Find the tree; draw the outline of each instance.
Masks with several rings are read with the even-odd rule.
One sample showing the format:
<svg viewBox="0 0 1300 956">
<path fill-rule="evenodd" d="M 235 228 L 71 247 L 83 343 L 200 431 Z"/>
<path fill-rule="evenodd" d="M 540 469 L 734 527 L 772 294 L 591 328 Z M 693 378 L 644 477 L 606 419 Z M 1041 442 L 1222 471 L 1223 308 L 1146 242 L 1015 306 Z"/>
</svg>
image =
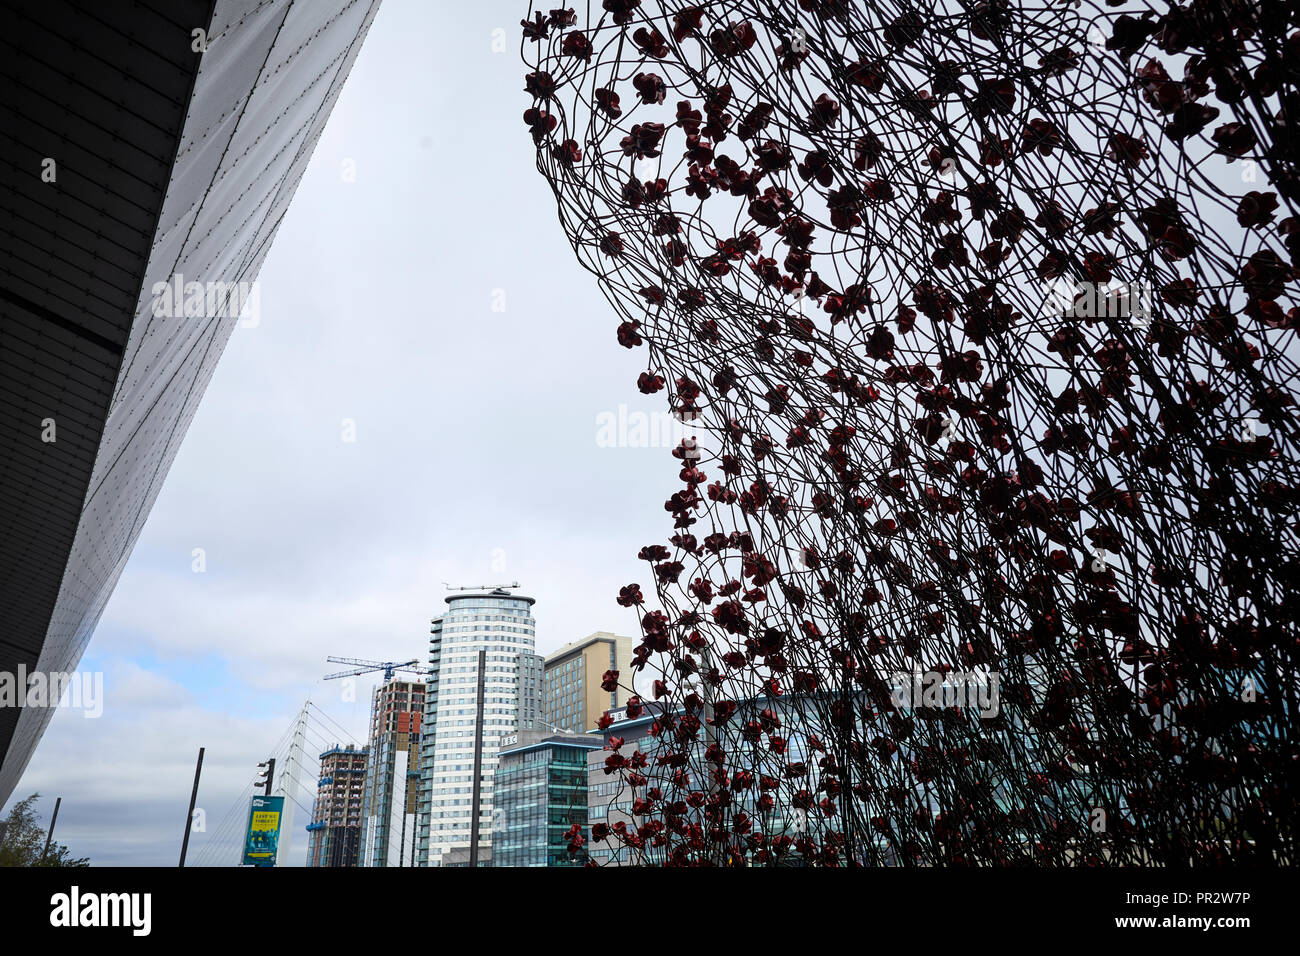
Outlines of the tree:
<svg viewBox="0 0 1300 956">
<path fill-rule="evenodd" d="M 34 793 L 13 805 L 7 818 L 3 838 L 0 842 L 0 866 L 88 867 L 88 858 L 73 859 L 67 846 L 52 842 L 48 853 L 43 854 L 47 831 L 37 823 L 35 806 L 40 793 Z"/>
</svg>

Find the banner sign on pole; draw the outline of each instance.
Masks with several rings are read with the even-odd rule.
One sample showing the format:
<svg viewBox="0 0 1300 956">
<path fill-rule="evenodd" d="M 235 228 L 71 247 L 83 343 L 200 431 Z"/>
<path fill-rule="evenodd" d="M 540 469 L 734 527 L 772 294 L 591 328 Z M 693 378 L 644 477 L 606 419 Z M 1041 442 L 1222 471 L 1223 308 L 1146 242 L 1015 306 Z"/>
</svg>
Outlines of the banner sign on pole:
<svg viewBox="0 0 1300 956">
<path fill-rule="evenodd" d="M 253 796 L 251 802 L 249 820 L 242 865 L 265 866 L 275 866 L 284 796 Z"/>
</svg>

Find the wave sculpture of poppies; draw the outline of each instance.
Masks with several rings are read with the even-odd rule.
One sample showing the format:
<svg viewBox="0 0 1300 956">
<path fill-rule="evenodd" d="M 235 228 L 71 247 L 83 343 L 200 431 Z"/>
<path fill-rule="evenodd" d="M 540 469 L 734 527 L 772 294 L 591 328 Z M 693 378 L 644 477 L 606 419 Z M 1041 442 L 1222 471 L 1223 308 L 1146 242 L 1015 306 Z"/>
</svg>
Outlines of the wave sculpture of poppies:
<svg viewBox="0 0 1300 956">
<path fill-rule="evenodd" d="M 1199 0 L 1183 5 L 732 0 L 698 5 L 608 0 L 573 9 L 534 8 L 522 22 L 527 129 L 572 247 L 612 305 L 617 342 L 646 356 L 638 390 L 662 395 L 685 431 L 665 476 L 671 530 L 639 551 L 646 568 L 618 596 L 642 634 L 632 673 L 606 675 L 606 687 L 640 688 L 624 715 L 650 732 L 627 744 L 609 715 L 607 816 L 570 832 L 573 852 L 608 851 L 610 862 L 679 865 L 1116 865 L 1297 863 L 1298 466 L 1296 404 L 1300 179 L 1296 172 L 1298 9 L 1284 3 Z M 978 679 L 996 706 L 948 693 Z"/>
</svg>

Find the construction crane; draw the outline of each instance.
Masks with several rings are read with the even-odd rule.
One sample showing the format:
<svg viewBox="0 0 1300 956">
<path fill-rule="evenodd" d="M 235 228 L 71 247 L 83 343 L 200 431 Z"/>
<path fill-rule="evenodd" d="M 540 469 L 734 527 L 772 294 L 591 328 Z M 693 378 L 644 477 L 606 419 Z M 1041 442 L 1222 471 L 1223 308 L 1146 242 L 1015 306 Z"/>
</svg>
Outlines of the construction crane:
<svg viewBox="0 0 1300 956">
<path fill-rule="evenodd" d="M 411 665 L 418 665 L 418 660 L 414 659 L 404 662 L 394 662 L 390 661 L 380 662 L 367 660 L 330 656 L 326 659 L 333 663 L 353 665 L 354 669 L 328 675 L 324 679 L 328 680 L 355 676 L 383 669 L 385 682 L 391 681 L 395 671 L 406 671 L 426 676 L 425 671 Z"/>
</svg>

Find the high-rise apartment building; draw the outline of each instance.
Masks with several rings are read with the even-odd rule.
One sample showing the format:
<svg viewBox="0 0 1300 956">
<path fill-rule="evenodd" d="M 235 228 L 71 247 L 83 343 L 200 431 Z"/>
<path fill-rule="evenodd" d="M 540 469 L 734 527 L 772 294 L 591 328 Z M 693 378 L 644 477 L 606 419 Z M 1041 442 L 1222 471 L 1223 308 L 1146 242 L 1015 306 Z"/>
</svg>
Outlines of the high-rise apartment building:
<svg viewBox="0 0 1300 956">
<path fill-rule="evenodd" d="M 545 658 L 544 695 L 544 719 L 548 725 L 562 731 L 582 733 L 591 731 L 605 712 L 622 706 L 629 695 L 623 686 L 609 692 L 602 688 L 602 678 L 607 671 L 619 671 L 622 684 L 630 681 L 634 639 L 601 631 L 569 644 Z"/>
<path fill-rule="evenodd" d="M 503 737 L 542 726 L 542 660 L 535 652 L 535 624 L 531 609 L 536 600 L 499 589 L 484 592 L 448 595 L 447 611 L 431 623 L 428 692 L 425 699 L 419 805 L 418 865 L 439 866 L 473 848 L 481 865 L 491 844 L 494 768 Z"/>
<path fill-rule="evenodd" d="M 256 3 L 249 0 L 133 0 L 129 3 L 59 2 L 4 3 L 4 69 L 0 73 L 0 171 L 0 477 L 0 674 L 74 673 L 141 531 L 235 326 L 257 322 L 258 275 L 379 6 L 378 0 Z M 0 707 L 0 805 L 8 799 L 54 712 L 54 706 Z"/>
<path fill-rule="evenodd" d="M 363 822 L 362 865 L 372 867 L 411 865 L 415 834 L 415 817 L 420 771 L 419 756 L 426 688 L 424 683 L 390 679 L 375 689 L 372 705 L 368 765 L 363 798 Z"/>
<path fill-rule="evenodd" d="M 311 823 L 307 827 L 309 838 L 307 867 L 356 867 L 360 861 L 362 809 L 368 750 L 350 744 L 346 747 L 336 746 L 320 754 L 320 775 Z"/>
</svg>

